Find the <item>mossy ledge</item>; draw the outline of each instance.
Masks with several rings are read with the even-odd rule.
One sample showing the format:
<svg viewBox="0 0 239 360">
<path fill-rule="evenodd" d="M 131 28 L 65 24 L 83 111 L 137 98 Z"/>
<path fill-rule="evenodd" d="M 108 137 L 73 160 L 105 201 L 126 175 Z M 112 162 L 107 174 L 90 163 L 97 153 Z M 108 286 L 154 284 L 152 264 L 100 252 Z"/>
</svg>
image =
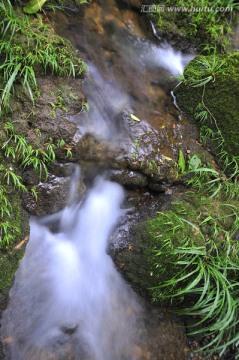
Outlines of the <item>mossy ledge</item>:
<svg viewBox="0 0 239 360">
<path fill-rule="evenodd" d="M 142 223 L 134 227 L 134 240 L 132 244 L 119 258 L 119 265 L 129 279 L 140 293 L 149 297 L 161 306 L 166 306 L 177 311 L 180 315 L 192 316 L 192 334 L 203 334 L 200 336 L 209 336 L 211 340 L 199 350 L 205 350 L 212 354 L 216 352 L 221 354 L 230 351 L 230 346 L 238 347 L 237 331 L 238 327 L 238 296 L 239 286 L 238 282 L 239 264 L 238 252 L 239 224 L 238 199 L 229 198 L 227 192 L 221 191 L 217 197 L 210 198 L 206 195 L 189 192 L 172 204 L 170 210 L 159 212 L 155 218 Z M 198 331 L 195 326 L 199 326 Z"/>
<path fill-rule="evenodd" d="M 231 48 L 231 42 L 230 35 L 232 31 L 233 24 L 237 24 L 237 5 L 231 0 L 218 0 L 216 4 L 208 0 L 203 1 L 201 0 L 165 0 L 163 3 L 158 0 L 150 0 L 151 10 L 146 6 L 144 11 L 149 11 L 149 18 L 153 22 L 158 35 L 162 40 L 166 38 L 172 44 L 176 47 L 180 47 L 182 50 L 189 51 L 189 43 L 191 48 L 209 53 L 216 48 L 221 51 L 226 49 Z M 224 11 L 218 11 L 219 8 L 224 9 Z"/>
<path fill-rule="evenodd" d="M 159 212 L 151 219 L 135 225 L 131 230 L 132 242 L 129 248 L 118 255 L 117 259 L 119 266 L 126 275 L 141 293 L 151 298 L 151 300 L 168 301 L 171 306 L 172 299 L 172 295 L 177 292 L 177 287 L 169 286 L 159 290 L 159 287 L 181 272 L 183 263 L 178 262 L 180 257 L 179 253 L 172 255 L 169 251 L 188 247 L 192 248 L 203 247 L 205 251 L 205 266 L 216 254 L 226 258 L 225 251 L 228 241 L 230 244 L 228 255 L 232 261 L 239 265 L 238 253 L 239 245 L 238 241 L 239 231 L 239 224 L 238 197 L 234 198 L 233 192 L 230 196 L 223 188 L 216 197 L 211 198 L 206 194 L 199 194 L 189 191 L 181 195 L 173 202 L 168 210 Z M 185 300 L 182 296 L 180 305 L 177 299 L 174 305 L 181 307 Z M 191 281 L 191 277 L 187 280 L 182 282 L 180 286 L 184 287 L 186 283 Z M 234 192 L 237 193 L 239 185 L 235 185 Z M 190 272 L 190 265 L 186 272 Z M 229 276 L 233 276 L 236 274 L 230 273 Z"/>
<path fill-rule="evenodd" d="M 190 118 L 194 120 L 199 104 L 203 104 L 204 108 L 209 112 L 209 116 L 205 124 L 215 132 L 220 131 L 224 141 L 224 146 L 229 156 L 239 156 L 239 142 L 238 138 L 239 128 L 239 105 L 238 101 L 239 95 L 239 51 L 230 54 L 203 56 L 197 56 L 189 63 L 184 72 L 184 79 L 174 91 L 179 106 Z M 216 66 L 212 66 L 211 69 L 205 67 L 203 64 L 205 60 L 209 63 L 219 64 Z M 199 86 L 201 80 L 202 85 L 205 78 L 212 78 L 206 84 Z M 216 148 L 215 155 L 219 152 Z"/>
</svg>

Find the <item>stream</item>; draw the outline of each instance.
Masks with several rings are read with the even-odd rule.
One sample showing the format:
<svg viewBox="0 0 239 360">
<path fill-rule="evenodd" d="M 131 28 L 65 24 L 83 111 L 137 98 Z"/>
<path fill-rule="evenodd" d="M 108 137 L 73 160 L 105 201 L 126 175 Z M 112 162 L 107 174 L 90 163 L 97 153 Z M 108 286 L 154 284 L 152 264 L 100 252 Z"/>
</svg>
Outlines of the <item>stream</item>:
<svg viewBox="0 0 239 360">
<path fill-rule="evenodd" d="M 110 236 L 121 219 L 127 216 L 127 210 L 122 210 L 125 194 L 122 186 L 108 180 L 103 176 L 95 176 L 85 195 L 79 200 L 75 194 L 81 174 L 77 166 L 72 181 L 68 204 L 63 210 L 55 214 L 39 218 L 32 217 L 30 239 L 11 291 L 9 305 L 3 316 L 2 325 L 5 360 L 144 360 L 187 360 L 187 340 L 181 322 L 172 315 L 161 309 L 153 308 L 142 300 L 121 277 L 107 251 Z M 161 131 L 166 125 L 168 129 L 162 136 L 165 145 L 164 154 L 169 157 L 176 153 L 177 145 L 169 147 L 168 143 L 174 144 L 174 124 L 186 134 L 191 131 L 186 119 L 182 118 L 171 91 L 174 81 L 171 77 L 182 73 L 185 66 L 192 56 L 183 54 L 163 41 L 159 44 L 151 24 L 146 22 L 139 10 L 133 10 L 113 0 L 95 1 L 78 13 L 67 16 L 59 12 L 51 15 L 57 32 L 70 40 L 89 67 L 89 74 L 84 81 L 84 89 L 89 109 L 70 118 L 78 127 L 77 138 L 91 132 L 97 138 L 109 141 L 116 148 L 126 141 L 128 135 L 120 120 L 121 116 L 131 117 L 136 123 L 140 120 L 149 130 Z"/>
<path fill-rule="evenodd" d="M 72 121 L 76 122 L 79 126 L 80 135 L 91 132 L 105 139 L 109 139 L 115 144 L 124 142 L 125 130 L 120 122 L 120 116 L 134 114 L 143 122 L 147 122 L 148 126 L 156 130 L 162 130 L 162 126 L 167 124 L 168 130 L 164 135 L 165 139 L 165 147 L 167 147 L 166 142 L 172 142 L 173 135 L 173 123 L 182 115 L 175 105 L 175 101 L 171 93 L 175 80 L 171 77 L 181 74 L 185 66 L 193 56 L 183 54 L 165 42 L 160 43 L 154 33 L 153 25 L 146 21 L 140 12 L 131 10 L 114 0 L 94 1 L 88 7 L 84 7 L 84 14 L 74 15 L 67 18 L 62 14 L 58 13 L 53 19 L 57 32 L 64 37 L 68 38 L 86 62 L 89 68 L 89 73 L 84 82 L 84 88 L 90 110 L 72 117 Z M 190 126 L 185 118 L 175 126 L 188 128 L 184 132 L 191 132 Z"/>
</svg>

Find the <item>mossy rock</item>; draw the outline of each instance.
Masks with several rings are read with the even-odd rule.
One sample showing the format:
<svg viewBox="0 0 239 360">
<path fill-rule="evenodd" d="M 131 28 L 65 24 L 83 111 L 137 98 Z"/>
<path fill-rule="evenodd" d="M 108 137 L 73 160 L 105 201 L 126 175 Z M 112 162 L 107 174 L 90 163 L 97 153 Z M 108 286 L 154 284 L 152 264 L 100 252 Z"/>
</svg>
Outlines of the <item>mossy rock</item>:
<svg viewBox="0 0 239 360">
<path fill-rule="evenodd" d="M 167 39 L 173 46 L 187 52 L 191 48 L 195 50 L 196 47 L 200 45 L 201 39 L 195 36 L 189 35 L 191 26 L 189 22 L 180 13 L 174 12 L 162 11 L 160 12 L 153 12 L 149 14 L 150 20 L 154 23 L 157 33 L 161 39 Z"/>
<path fill-rule="evenodd" d="M 211 199 L 207 197 L 197 195 L 191 192 L 183 195 L 183 199 L 172 204 L 172 209 L 160 212 L 156 217 L 148 221 L 135 225 L 132 234 L 132 245 L 118 256 L 118 262 L 125 276 L 142 295 L 158 302 L 162 305 L 177 308 L 190 304 L 195 301 L 195 295 L 188 295 L 176 296 L 174 301 L 174 296 L 194 280 L 197 275 L 197 261 L 187 267 L 184 262 L 199 252 L 201 257 L 197 260 L 212 267 L 217 256 L 225 257 L 226 249 L 230 249 L 228 257 L 238 265 L 239 261 L 237 254 L 239 246 L 238 242 L 239 230 L 237 219 L 239 215 L 238 206 L 238 201 L 226 199 L 226 195 L 222 194 L 216 198 Z M 185 280 L 175 283 L 171 280 L 185 276 Z M 187 252 L 192 250 L 193 252 L 187 256 Z M 192 276 L 187 276 L 192 270 Z M 182 249 L 187 249 L 185 254 Z"/>
<path fill-rule="evenodd" d="M 29 217 L 27 213 L 22 209 L 20 200 L 19 196 L 10 196 L 11 200 L 14 211 L 10 220 L 12 225 L 13 231 L 14 240 L 9 248 L 4 250 L 0 250 L 0 318 L 2 312 L 6 309 L 8 302 L 8 297 L 9 291 L 13 284 L 14 280 L 15 274 L 19 266 L 21 260 L 24 254 L 27 237 L 26 235 L 29 234 Z M 4 359 L 2 351 L 1 342 L 0 345 L 0 359 Z M 14 233 L 14 229 L 18 230 Z"/>
<path fill-rule="evenodd" d="M 223 51 L 226 47 L 231 46 L 231 40 L 228 35 L 232 32 L 231 28 L 233 23 L 237 24 L 236 20 L 236 12 L 232 12 L 228 7 L 228 11 L 222 12 L 216 11 L 216 7 L 213 7 L 210 1 L 204 0 L 202 5 L 202 0 L 189 0 L 185 2 L 184 0 L 165 0 L 162 5 L 162 1 L 156 0 L 150 0 L 151 8 L 146 5 L 143 11 L 148 12 L 150 20 L 153 21 L 156 30 L 159 36 L 162 40 L 167 39 L 171 44 L 188 52 L 190 48 L 196 48 L 202 51 L 210 51 L 210 47 L 212 48 L 217 47 L 218 50 Z M 204 7 L 210 7 L 212 11 L 200 11 L 201 8 Z M 223 7 L 224 6 L 223 1 L 219 1 Z"/>
<path fill-rule="evenodd" d="M 173 261 L 176 260 L 167 255 L 163 256 L 157 257 L 157 253 L 163 245 L 162 239 L 172 231 L 165 220 L 167 216 L 173 219 L 175 213 L 171 210 L 160 212 L 158 216 L 148 221 L 146 221 L 136 225 L 133 230 L 133 245 L 126 251 L 121 253 L 118 259 L 125 276 L 133 285 L 136 291 L 151 301 L 155 298 L 156 290 L 159 284 L 162 284 L 170 280 L 174 275 L 180 271 L 180 267 L 177 265 L 173 265 Z M 181 228 L 183 229 L 178 229 L 177 234 L 173 239 L 174 245 L 175 247 L 178 238 L 185 236 L 190 236 L 191 229 Z M 171 300 L 165 297 L 170 294 L 173 289 L 168 289 L 164 290 L 164 295 L 160 300 L 160 305 L 167 306 L 171 306 Z"/>
<path fill-rule="evenodd" d="M 11 202 L 13 210 L 11 218 L 5 219 L 1 219 L 1 221 L 9 221 L 11 228 L 11 235 L 14 239 L 6 250 L 6 244 L 3 246 L 1 246 L 0 255 L 0 318 L 1 316 L 1 312 L 7 307 L 9 291 L 13 284 L 14 280 L 15 274 L 19 266 L 19 264 L 24 254 L 26 242 L 27 242 L 29 231 L 29 216 L 26 212 L 21 206 L 21 200 L 19 196 L 13 193 L 8 195 Z M 0 346 L 0 360 L 2 355 L 1 350 L 1 343 Z M 3 243 L 4 241 L 4 235 L 3 237 Z"/>
<path fill-rule="evenodd" d="M 24 254 L 24 250 L 23 248 L 9 253 L 2 253 L 0 256 L 0 293 L 4 290 L 9 289 L 13 284 L 14 277 L 15 273 L 19 266 L 20 261 L 22 258 Z"/>
<path fill-rule="evenodd" d="M 178 106 L 192 119 L 194 120 L 198 105 L 204 103 L 205 108 L 209 110 L 211 116 L 209 116 L 206 125 L 214 131 L 220 130 L 224 140 L 224 148 L 230 156 L 239 156 L 239 101 L 239 51 L 233 53 L 224 55 L 200 56 L 195 57 L 187 66 L 184 73 L 185 80 L 175 90 Z M 197 86 L 210 77 L 212 78 L 205 85 Z M 211 66 L 202 65 L 205 63 Z"/>
</svg>

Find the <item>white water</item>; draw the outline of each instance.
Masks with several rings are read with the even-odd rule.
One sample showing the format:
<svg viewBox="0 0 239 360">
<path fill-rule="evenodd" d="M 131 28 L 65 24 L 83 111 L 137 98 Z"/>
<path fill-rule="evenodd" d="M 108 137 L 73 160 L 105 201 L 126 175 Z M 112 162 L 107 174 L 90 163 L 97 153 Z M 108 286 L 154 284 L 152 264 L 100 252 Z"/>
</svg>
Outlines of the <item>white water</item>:
<svg viewBox="0 0 239 360">
<path fill-rule="evenodd" d="M 122 214 L 120 207 L 124 196 L 122 188 L 118 184 L 97 178 L 95 185 L 80 206 L 76 204 L 69 206 L 61 213 L 39 220 L 35 219 L 31 220 L 31 231 L 29 243 L 17 274 L 15 283 L 11 291 L 10 304 L 3 317 L 3 330 L 4 338 L 8 339 L 6 347 L 6 359 L 17 360 L 46 360 L 50 359 L 65 360 L 69 359 L 86 360 L 119 360 L 128 359 L 133 360 L 132 347 L 135 329 L 136 313 L 140 310 L 131 291 L 117 272 L 110 257 L 106 254 L 107 242 L 113 228 Z M 59 222 L 59 232 L 54 234 L 47 227 L 52 220 Z"/>
<path fill-rule="evenodd" d="M 160 46 L 153 45 L 151 46 L 151 50 L 148 54 L 149 58 L 150 63 L 151 61 L 151 66 L 154 66 L 161 67 L 167 70 L 170 74 L 175 76 L 180 75 L 182 75 L 185 67 L 194 56 L 189 54 L 185 55 L 181 52 L 176 50 L 172 48 L 169 44 L 165 43 Z"/>
<path fill-rule="evenodd" d="M 195 55 L 189 54 L 184 54 L 180 51 L 178 51 L 172 48 L 172 46 L 165 42 L 159 46 L 153 46 L 153 59 L 156 59 L 161 66 L 169 71 L 174 76 L 183 74 L 184 69 L 189 62 L 189 61 L 193 59 Z M 152 30 L 155 36 L 160 42 L 161 44 L 162 40 L 161 38 L 158 34 L 153 22 L 151 22 L 151 24 Z"/>
<path fill-rule="evenodd" d="M 165 112 L 164 108 L 155 108 L 148 96 L 148 92 L 154 93 L 156 89 L 151 86 L 156 81 L 160 81 L 163 90 L 162 83 L 173 77 L 183 74 L 185 67 L 194 56 L 190 54 L 184 54 L 180 51 L 174 49 L 171 45 L 166 42 L 158 44 L 153 43 L 140 38 L 129 36 L 128 31 L 123 31 L 121 28 L 115 27 L 112 37 L 108 35 L 110 47 L 117 55 L 118 60 L 113 60 L 114 65 L 108 64 L 104 54 L 98 55 L 98 43 L 87 43 L 87 48 L 92 47 L 91 51 L 94 55 L 88 63 L 89 69 L 89 75 L 84 82 L 84 90 L 87 95 L 87 100 L 89 107 L 89 111 L 79 115 L 75 115 L 72 120 L 79 124 L 79 137 L 84 134 L 89 132 L 102 139 L 106 139 L 115 144 L 120 136 L 118 119 L 114 121 L 120 113 L 124 112 L 129 113 L 134 113 L 134 107 L 142 106 L 146 109 L 152 108 L 157 112 Z M 117 69 L 120 62 L 122 65 L 122 75 Z M 123 141 L 122 136 L 119 141 Z M 80 45 L 81 38 L 78 41 Z M 132 91 L 132 83 L 134 88 Z"/>
<path fill-rule="evenodd" d="M 100 70 L 96 68 L 93 64 L 88 64 L 90 70 L 89 75 L 85 81 L 85 89 L 89 106 L 89 112 L 84 112 L 78 119 L 76 115 L 74 121 L 79 122 L 79 133 L 74 140 L 76 140 L 84 134 L 91 133 L 102 139 L 109 140 L 116 143 L 118 138 L 122 143 L 123 140 L 119 132 L 119 128 L 120 124 L 116 121 L 116 125 L 113 120 L 117 115 L 124 111 L 133 114 L 135 102 L 131 97 L 129 90 L 128 81 L 133 81 L 124 77 L 120 81 L 115 79 L 113 74 L 109 72 L 106 77 L 101 74 Z M 167 43 L 156 45 L 149 42 L 141 41 L 136 41 L 134 45 L 126 43 L 120 44 L 119 51 L 125 65 L 130 67 L 135 75 L 133 80 L 136 87 L 141 88 L 141 94 L 144 94 L 144 85 L 142 88 L 142 83 L 152 81 L 156 79 L 155 75 L 150 74 L 150 71 L 158 72 L 157 76 L 164 79 L 183 74 L 184 69 L 187 64 L 194 56 L 192 55 L 185 55 L 174 49 Z M 150 104 L 146 103 L 144 107 L 148 108 Z M 162 76 L 161 72 L 163 68 L 165 72 Z"/>
</svg>

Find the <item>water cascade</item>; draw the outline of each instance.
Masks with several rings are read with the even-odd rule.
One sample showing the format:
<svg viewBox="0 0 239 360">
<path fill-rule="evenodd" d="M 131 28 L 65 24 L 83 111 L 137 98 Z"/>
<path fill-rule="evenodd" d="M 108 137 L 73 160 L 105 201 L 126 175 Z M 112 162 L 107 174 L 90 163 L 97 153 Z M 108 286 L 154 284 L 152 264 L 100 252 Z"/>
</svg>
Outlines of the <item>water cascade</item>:
<svg viewBox="0 0 239 360">
<path fill-rule="evenodd" d="M 166 41 L 157 41 L 157 33 L 151 23 L 152 30 L 149 35 L 149 30 L 145 31 L 142 17 L 138 14 L 120 9 L 119 3 L 114 0 L 99 0 L 94 3 L 94 7 L 85 7 L 84 16 L 73 17 L 65 23 L 56 18 L 55 23 L 58 32 L 68 38 L 84 59 L 89 68 L 89 73 L 84 82 L 84 90 L 87 96 L 89 110 L 73 116 L 71 120 L 79 125 L 79 137 L 89 132 L 101 138 L 111 141 L 115 144 L 118 140 L 121 144 L 124 136 L 120 138 L 119 123 L 123 122 L 119 118 L 119 114 L 133 114 L 149 123 L 160 122 L 160 114 L 165 114 L 165 108 L 170 109 L 167 113 L 175 113 L 175 109 L 168 89 L 170 81 L 178 82 L 172 76 L 182 75 L 185 66 L 193 57 L 193 55 L 185 54 L 169 45 Z"/>
<path fill-rule="evenodd" d="M 123 281 L 106 252 L 108 239 L 114 227 L 124 212 L 120 207 L 124 198 L 123 189 L 117 184 L 97 176 L 94 184 L 82 201 L 75 201 L 78 178 L 77 174 L 69 194 L 69 205 L 57 214 L 46 216 L 40 219 L 32 218 L 30 238 L 13 287 L 10 292 L 10 303 L 2 318 L 2 337 L 5 349 L 5 360 L 133 360 L 166 359 L 184 358 L 177 351 L 182 341 L 178 334 L 177 326 L 173 327 L 170 322 L 161 322 L 162 314 L 142 314 L 142 307 L 130 287 Z M 100 138 L 109 140 L 116 145 L 124 140 L 118 125 L 118 116 L 123 113 L 136 115 L 152 124 L 159 123 L 166 107 L 170 120 L 178 116 L 169 91 L 165 87 L 165 79 L 183 72 L 184 67 L 191 57 L 184 55 L 167 44 L 156 44 L 149 41 L 141 34 L 140 17 L 132 12 L 129 19 L 125 18 L 123 11 L 119 11 L 114 0 L 100 1 L 85 10 L 85 17 L 68 18 L 68 22 L 56 21 L 57 30 L 69 39 L 89 65 L 90 71 L 84 83 L 84 90 L 87 96 L 89 110 L 73 116 L 71 120 L 79 125 L 79 138 L 89 132 Z M 172 357 L 166 354 L 169 342 Z M 147 333 L 146 323 L 150 325 L 152 331 Z M 171 338 L 166 341 L 165 329 Z M 134 34 L 135 28 L 139 34 Z"/>
<path fill-rule="evenodd" d="M 41 219 L 32 219 L 30 238 L 25 255 L 16 276 L 15 283 L 10 294 L 10 303 L 3 317 L 3 333 L 7 344 L 6 359 L 17 360 L 79 359 L 86 360 L 113 360 L 134 359 L 133 350 L 135 323 L 139 309 L 133 293 L 124 282 L 116 270 L 110 257 L 106 254 L 107 242 L 112 229 L 122 214 L 120 207 L 124 197 L 123 191 L 120 185 L 107 181 L 102 178 L 97 178 L 94 185 L 80 205 L 74 202 L 58 214 L 48 216 Z"/>
</svg>

